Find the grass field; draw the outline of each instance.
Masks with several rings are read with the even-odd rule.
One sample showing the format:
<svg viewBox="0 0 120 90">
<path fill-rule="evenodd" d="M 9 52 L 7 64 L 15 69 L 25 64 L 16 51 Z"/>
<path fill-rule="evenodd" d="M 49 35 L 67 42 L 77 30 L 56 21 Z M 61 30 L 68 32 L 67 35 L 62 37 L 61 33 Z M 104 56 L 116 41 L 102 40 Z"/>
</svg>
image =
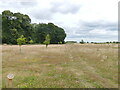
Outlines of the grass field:
<svg viewBox="0 0 120 90">
<path fill-rule="evenodd" d="M 45 45 L 23 45 L 22 47 L 22 51 L 20 54 L 19 47 L 20 46 L 15 45 L 9 46 L 11 45 L 3 45 L 2 48 L 2 65 L 3 63 L 2 70 L 2 79 L 3 77 L 2 83 L 3 81 L 2 87 L 5 88 L 9 88 L 8 83 L 7 74 L 12 73 L 16 76 L 14 77 L 13 82 L 13 88 L 117 88 L 118 86 L 118 51 L 117 44 L 110 45 L 106 44 L 66 44 L 64 45 L 49 45 L 47 49 L 46 50 Z"/>
</svg>

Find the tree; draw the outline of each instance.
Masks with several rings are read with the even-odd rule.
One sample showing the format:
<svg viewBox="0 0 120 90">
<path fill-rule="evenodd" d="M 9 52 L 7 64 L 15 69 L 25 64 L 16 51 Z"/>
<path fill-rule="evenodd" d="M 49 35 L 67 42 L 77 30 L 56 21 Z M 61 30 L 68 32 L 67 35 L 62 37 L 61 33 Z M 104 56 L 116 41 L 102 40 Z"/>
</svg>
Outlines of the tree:
<svg viewBox="0 0 120 90">
<path fill-rule="evenodd" d="M 82 40 L 79 42 L 82 44 L 86 43 Z"/>
<path fill-rule="evenodd" d="M 66 43 L 72 44 L 73 43 L 77 43 L 77 41 L 66 41 Z"/>
<path fill-rule="evenodd" d="M 33 40 L 30 40 L 29 43 L 32 44 L 34 43 Z"/>
<path fill-rule="evenodd" d="M 59 43 L 58 41 L 58 44 L 62 44 L 61 40 Z"/>
<path fill-rule="evenodd" d="M 66 36 L 66 34 L 64 30 L 64 29 L 61 28 L 57 26 L 52 23 L 48 23 L 48 24 L 41 23 L 41 24 L 36 25 L 35 30 L 36 36 L 36 40 L 34 40 L 38 43 L 43 43 L 45 40 L 46 34 L 49 34 L 51 38 L 51 42 L 49 43 L 54 44 L 58 44 L 58 42 L 60 42 L 64 43 L 64 40 Z"/>
<path fill-rule="evenodd" d="M 17 44 L 17 40 L 16 42 L 17 38 L 18 38 L 22 35 L 24 35 L 26 37 L 26 41 L 28 41 L 25 43 L 29 43 L 30 39 L 31 37 L 32 39 L 33 29 L 33 28 L 31 24 L 31 20 L 28 15 L 25 15 L 18 12 L 19 13 L 14 13 L 8 10 L 6 10 L 2 12 L 2 30 L 3 34 L 2 41 L 3 43 L 12 44 Z"/>
<path fill-rule="evenodd" d="M 50 35 L 48 33 L 45 38 L 44 44 L 46 44 L 46 49 L 47 47 L 50 43 Z"/>
<path fill-rule="evenodd" d="M 11 32 L 12 26 L 12 19 L 13 13 L 8 10 L 6 10 L 2 12 L 2 42 L 4 43 L 8 43 L 6 44 L 11 43 L 12 39 L 13 38 L 14 38 L 12 35 L 12 30 Z"/>
<path fill-rule="evenodd" d="M 33 43 L 39 43 L 43 44 L 45 40 L 46 35 L 49 34 L 51 39 L 50 43 L 53 44 L 58 44 L 58 42 L 62 42 L 63 45 L 65 43 L 64 40 L 66 36 L 66 34 L 64 30 L 65 29 L 61 29 L 63 28 L 57 26 L 52 23 L 44 24 L 46 23 L 41 23 L 37 24 L 35 23 L 31 24 L 31 20 L 28 15 L 19 13 L 20 12 L 14 13 L 9 10 L 6 10 L 2 12 L 2 21 L 1 19 L 2 23 L 2 43 L 11 44 L 17 44 L 17 39 L 22 35 L 24 35 L 26 38 L 26 43 L 28 43 L 33 44 L 29 42 L 32 40 L 35 42 Z"/>
<path fill-rule="evenodd" d="M 26 38 L 22 35 L 21 34 L 20 38 L 17 39 L 17 44 L 18 44 L 20 48 L 20 53 L 21 51 L 21 46 L 26 43 Z"/>
</svg>

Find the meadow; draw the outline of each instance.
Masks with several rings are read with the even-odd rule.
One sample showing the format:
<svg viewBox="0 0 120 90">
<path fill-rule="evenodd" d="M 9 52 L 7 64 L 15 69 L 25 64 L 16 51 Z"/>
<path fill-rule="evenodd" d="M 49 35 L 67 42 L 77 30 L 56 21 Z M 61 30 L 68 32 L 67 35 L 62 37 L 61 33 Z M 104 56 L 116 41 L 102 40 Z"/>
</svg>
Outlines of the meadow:
<svg viewBox="0 0 120 90">
<path fill-rule="evenodd" d="M 118 45 L 116 44 L 61 44 L 55 45 L 49 45 L 47 49 L 44 45 L 24 45 L 23 44 L 22 49 L 21 53 L 18 45 L 2 45 L 2 83 L 3 81 L 2 87 L 5 88 L 9 88 L 8 83 L 7 74 L 12 73 L 16 76 L 14 77 L 13 82 L 13 88 L 117 88 L 118 86 Z"/>
</svg>

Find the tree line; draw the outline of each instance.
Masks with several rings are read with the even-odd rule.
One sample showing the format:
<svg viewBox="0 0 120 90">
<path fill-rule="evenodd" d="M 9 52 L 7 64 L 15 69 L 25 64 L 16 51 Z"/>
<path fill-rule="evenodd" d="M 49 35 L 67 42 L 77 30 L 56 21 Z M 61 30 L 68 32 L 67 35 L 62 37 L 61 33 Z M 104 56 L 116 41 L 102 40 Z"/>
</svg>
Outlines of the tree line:
<svg viewBox="0 0 120 90">
<path fill-rule="evenodd" d="M 92 44 L 119 44 L 120 42 L 116 41 L 104 42 L 87 42 L 89 41 L 85 42 L 83 39 L 79 42 L 75 41 L 68 41 L 64 42 L 70 44 L 72 43 L 76 43 L 85 44 L 91 43 Z"/>
<path fill-rule="evenodd" d="M 35 23 L 31 23 L 31 20 L 29 16 L 25 14 L 22 14 L 18 12 L 19 13 L 14 13 L 9 10 L 5 10 L 4 12 L 3 10 L 1 17 L 2 15 L 2 43 L 11 44 L 17 44 L 17 38 L 18 40 L 21 36 L 22 37 L 26 38 L 26 44 L 32 44 L 34 43 L 39 44 L 37 43 L 43 44 L 45 41 L 46 40 L 46 36 L 49 35 L 50 39 L 50 44 L 52 44 L 65 43 L 64 38 L 65 40 L 66 34 L 63 28 L 57 26 L 52 23 L 44 24 L 46 23 L 38 23 L 40 24 Z"/>
</svg>

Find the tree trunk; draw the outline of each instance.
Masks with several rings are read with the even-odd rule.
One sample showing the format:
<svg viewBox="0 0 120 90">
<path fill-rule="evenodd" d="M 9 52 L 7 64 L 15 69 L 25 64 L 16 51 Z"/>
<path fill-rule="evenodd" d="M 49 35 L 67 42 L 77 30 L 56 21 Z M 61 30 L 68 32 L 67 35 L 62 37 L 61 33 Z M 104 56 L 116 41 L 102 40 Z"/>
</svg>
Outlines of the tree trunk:
<svg viewBox="0 0 120 90">
<path fill-rule="evenodd" d="M 21 44 L 20 46 L 20 54 L 21 52 Z"/>
<path fill-rule="evenodd" d="M 46 49 L 48 45 L 49 44 L 46 44 Z"/>
</svg>

